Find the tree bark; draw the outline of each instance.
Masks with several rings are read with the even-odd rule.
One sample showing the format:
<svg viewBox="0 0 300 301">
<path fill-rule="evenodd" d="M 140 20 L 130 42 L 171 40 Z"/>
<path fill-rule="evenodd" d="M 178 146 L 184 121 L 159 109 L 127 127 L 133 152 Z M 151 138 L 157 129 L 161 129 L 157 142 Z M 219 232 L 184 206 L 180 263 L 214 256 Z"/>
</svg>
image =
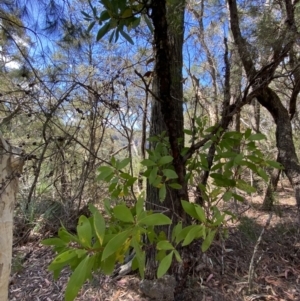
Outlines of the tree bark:
<svg viewBox="0 0 300 301">
<path fill-rule="evenodd" d="M 149 210 L 161 211 L 162 207 L 168 208 L 168 212 L 164 212 L 172 219 L 173 225 L 180 221 L 185 222 L 186 216 L 181 204 L 181 199 L 188 200 L 187 187 L 185 180 L 185 164 L 181 152 L 184 145 L 183 120 L 183 104 L 182 71 L 183 62 L 182 53 L 184 26 L 184 14 L 185 0 L 179 0 L 173 1 L 172 5 L 168 5 L 167 9 L 165 0 L 154 0 L 152 3 L 152 12 L 151 16 L 154 27 L 154 38 L 155 66 L 152 90 L 155 96 L 152 100 L 150 136 L 160 135 L 166 130 L 169 141 L 174 168 L 178 176 L 178 181 L 182 188 L 181 190 L 167 189 L 167 196 L 163 203 L 159 200 L 158 189 L 147 184 L 147 199 L 146 208 Z M 156 267 L 155 250 L 148 251 L 147 258 L 147 265 L 146 278 L 155 278 Z M 162 227 L 157 230 L 159 231 L 163 230 L 169 237 L 171 233 L 170 227 Z M 149 146 L 153 148 L 153 144 Z"/>
<path fill-rule="evenodd" d="M 13 230 L 13 215 L 14 205 L 18 188 L 18 181 L 17 176 L 22 170 L 23 162 L 20 157 L 16 157 L 12 154 L 20 153 L 20 151 L 13 148 L 3 139 L 1 132 L 0 133 L 0 173 L 1 177 L 0 188 L 0 300 L 4 301 L 8 300 L 8 287 L 11 268 L 12 252 Z"/>
</svg>

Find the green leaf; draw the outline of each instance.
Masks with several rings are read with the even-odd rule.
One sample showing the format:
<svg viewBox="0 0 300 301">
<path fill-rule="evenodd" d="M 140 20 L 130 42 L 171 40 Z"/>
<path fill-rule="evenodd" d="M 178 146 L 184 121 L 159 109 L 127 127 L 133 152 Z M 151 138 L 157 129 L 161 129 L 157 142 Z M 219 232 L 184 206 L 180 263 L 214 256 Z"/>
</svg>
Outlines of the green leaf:
<svg viewBox="0 0 300 301">
<path fill-rule="evenodd" d="M 154 167 L 151 171 L 149 177 L 149 183 L 152 184 L 153 184 L 153 183 L 155 180 L 157 176 L 158 168 L 159 167 Z"/>
<path fill-rule="evenodd" d="M 204 252 L 208 250 L 208 249 L 211 245 L 213 240 L 216 233 L 216 230 L 209 230 L 209 232 L 206 237 L 202 244 L 202 248 L 201 246 L 202 252 Z"/>
<path fill-rule="evenodd" d="M 77 227 L 77 232 L 79 240 L 82 245 L 82 246 L 90 248 L 91 246 L 92 232 L 91 225 L 89 219 L 85 216 L 81 215 L 83 216 L 80 216 Z"/>
<path fill-rule="evenodd" d="M 168 169 L 163 169 L 162 171 L 165 176 L 169 179 L 174 179 L 178 178 L 178 176 L 174 170 Z"/>
<path fill-rule="evenodd" d="M 153 166 L 158 165 L 156 163 L 149 159 L 145 159 L 141 161 L 141 164 L 145 166 Z"/>
<path fill-rule="evenodd" d="M 65 293 L 65 301 L 73 301 L 86 280 L 88 279 L 91 273 L 94 262 L 94 256 L 86 256 L 82 261 L 77 267 L 72 274 L 67 285 Z"/>
<path fill-rule="evenodd" d="M 109 240 L 103 251 L 102 257 L 102 261 L 106 259 L 114 253 L 116 253 L 121 246 L 123 245 L 126 240 L 130 235 L 131 230 L 128 230 L 124 231 L 115 235 L 111 240 Z"/>
<path fill-rule="evenodd" d="M 178 234 L 177 236 L 176 234 L 176 243 L 178 243 L 182 240 L 185 239 L 186 236 L 190 230 L 190 229 L 194 228 L 195 225 L 191 225 L 189 226 L 188 226 L 182 229 Z"/>
<path fill-rule="evenodd" d="M 149 226 L 168 225 L 172 223 L 172 222 L 169 217 L 161 213 L 157 213 L 155 214 L 151 214 L 144 218 L 139 221 L 139 224 L 142 224 L 148 226 Z"/>
<path fill-rule="evenodd" d="M 165 240 L 163 241 L 159 241 L 157 244 L 157 249 L 160 250 L 173 250 L 174 248 L 173 246 L 169 241 Z"/>
<path fill-rule="evenodd" d="M 144 19 L 151 33 L 153 33 L 154 29 L 153 28 L 152 22 L 151 21 L 146 14 L 143 14 Z"/>
<path fill-rule="evenodd" d="M 61 267 L 62 266 L 66 266 L 73 258 L 78 257 L 76 250 L 77 249 L 72 249 L 74 250 L 69 250 L 62 253 L 55 257 L 55 258 L 48 267 L 48 270 L 53 271 Z"/>
<path fill-rule="evenodd" d="M 196 237 L 198 238 L 202 236 L 203 236 L 203 226 L 201 225 L 193 225 L 193 226 L 188 232 L 183 241 L 182 246 L 186 246 L 190 244 Z"/>
<path fill-rule="evenodd" d="M 96 38 L 97 42 L 98 41 L 110 30 L 110 22 L 105 23 L 99 30 Z"/>
<path fill-rule="evenodd" d="M 235 193 L 232 193 L 233 198 L 238 201 L 243 202 L 244 202 L 244 198 L 241 196 Z"/>
<path fill-rule="evenodd" d="M 196 219 L 198 219 L 199 218 L 197 213 L 195 209 L 195 204 L 182 200 L 181 203 L 183 208 L 186 213 L 187 213 L 192 217 Z"/>
<path fill-rule="evenodd" d="M 283 169 L 283 167 L 279 162 L 271 160 L 266 160 L 266 162 L 268 165 L 277 169 Z"/>
<path fill-rule="evenodd" d="M 172 258 L 174 253 L 173 251 L 168 254 L 168 255 L 163 258 L 158 267 L 157 274 L 157 278 L 161 278 L 162 276 L 166 274 L 166 273 L 170 267 L 172 262 Z"/>
<path fill-rule="evenodd" d="M 234 187 L 236 185 L 235 180 L 231 179 L 220 174 L 215 173 L 211 173 L 210 176 L 214 179 L 217 186 L 226 187 Z"/>
<path fill-rule="evenodd" d="M 182 222 L 180 222 L 173 228 L 172 233 L 172 241 L 176 240 L 175 239 L 182 230 Z"/>
<path fill-rule="evenodd" d="M 113 210 L 115 217 L 119 220 L 128 223 L 133 223 L 134 221 L 134 219 L 131 212 L 128 207 L 124 204 L 122 204 L 114 207 Z"/>
<path fill-rule="evenodd" d="M 121 16 L 123 18 L 127 18 L 133 16 L 132 9 L 130 8 L 126 8 L 128 9 L 125 9 Z"/>
<path fill-rule="evenodd" d="M 168 184 L 168 186 L 174 189 L 177 189 L 178 190 L 182 188 L 182 186 L 180 184 L 176 183 L 170 183 L 172 184 Z"/>
<path fill-rule="evenodd" d="M 236 165 L 240 165 L 241 162 L 243 158 L 243 154 L 237 154 L 234 159 L 235 166 Z"/>
<path fill-rule="evenodd" d="M 134 43 L 131 37 L 125 32 L 121 29 L 119 30 L 121 34 L 130 44 L 134 45 Z"/>
<path fill-rule="evenodd" d="M 105 21 L 110 19 L 111 18 L 109 12 L 107 10 L 103 10 L 100 15 L 99 21 Z"/>
<path fill-rule="evenodd" d="M 102 245 L 104 240 L 106 227 L 105 225 L 105 221 L 103 217 L 99 211 L 98 210 L 93 213 L 93 224 L 96 235 L 100 243 L 100 245 Z"/>
<path fill-rule="evenodd" d="M 169 163 L 173 161 L 173 157 L 171 156 L 164 156 L 160 158 L 158 162 L 159 165 L 164 165 Z"/>
<path fill-rule="evenodd" d="M 112 254 L 107 258 L 105 260 L 101 261 L 100 267 L 104 274 L 107 275 L 111 275 L 114 270 L 116 262 L 116 254 Z"/>
<path fill-rule="evenodd" d="M 172 252 L 174 252 L 177 262 L 180 262 L 181 264 L 182 260 L 182 259 L 178 251 L 176 249 Z"/>
<path fill-rule="evenodd" d="M 110 166 L 102 166 L 98 168 L 98 170 L 100 173 L 97 178 L 99 180 L 103 180 L 109 176 L 113 174 L 114 171 L 113 170 Z"/>
<path fill-rule="evenodd" d="M 64 241 L 67 243 L 71 242 L 75 242 L 79 243 L 79 241 L 78 237 L 70 233 L 63 227 L 61 227 L 58 232 L 58 236 Z"/>
<path fill-rule="evenodd" d="M 160 201 L 164 201 L 166 197 L 166 185 L 164 184 L 163 183 L 159 190 L 159 197 Z"/>
<path fill-rule="evenodd" d="M 88 27 L 87 31 L 90 32 L 94 26 L 96 22 L 94 21 L 90 23 Z"/>
<path fill-rule="evenodd" d="M 204 209 L 198 205 L 195 205 L 195 210 L 198 216 L 198 218 L 197 219 L 204 223 L 206 222 L 206 218 Z"/>
<path fill-rule="evenodd" d="M 120 170 L 126 167 L 130 162 L 130 158 L 124 158 L 126 159 L 121 160 L 123 161 L 117 162 L 116 167 L 119 171 Z"/>
<path fill-rule="evenodd" d="M 266 136 L 264 134 L 258 133 L 256 134 L 251 134 L 248 138 L 247 140 L 252 141 L 262 140 L 266 139 Z"/>
<path fill-rule="evenodd" d="M 269 178 L 268 174 L 261 168 L 258 168 L 257 170 L 257 174 L 265 181 L 267 182 Z"/>
<path fill-rule="evenodd" d="M 52 246 L 52 245 L 55 246 L 66 246 L 67 244 L 67 242 L 59 238 L 48 238 L 50 239 L 46 239 L 41 242 L 43 245 Z"/>
<path fill-rule="evenodd" d="M 229 201 L 232 197 L 232 192 L 230 191 L 228 191 L 224 193 L 223 198 L 224 201 Z"/>
<path fill-rule="evenodd" d="M 144 194 L 142 194 L 138 196 L 136 206 L 135 205 L 136 209 L 136 216 L 139 216 L 144 210 Z"/>
<path fill-rule="evenodd" d="M 253 187 L 247 183 L 243 180 L 241 179 L 237 179 L 236 182 L 236 187 L 239 189 L 248 193 L 252 193 L 256 192 L 256 188 Z"/>
<path fill-rule="evenodd" d="M 245 135 L 245 139 L 248 139 L 251 134 L 251 129 L 249 128 L 248 127 L 244 134 Z"/>
</svg>

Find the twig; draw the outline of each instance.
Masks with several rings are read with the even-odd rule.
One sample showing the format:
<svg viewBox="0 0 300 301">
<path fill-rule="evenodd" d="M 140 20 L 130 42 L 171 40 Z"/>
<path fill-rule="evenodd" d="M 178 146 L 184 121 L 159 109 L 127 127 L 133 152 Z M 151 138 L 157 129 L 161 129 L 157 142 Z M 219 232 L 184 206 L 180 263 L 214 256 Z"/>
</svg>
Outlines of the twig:
<svg viewBox="0 0 300 301">
<path fill-rule="evenodd" d="M 253 287 L 253 282 L 255 265 L 254 262 L 255 257 L 258 250 L 259 244 L 261 243 L 262 237 L 265 231 L 270 224 L 270 223 L 272 216 L 272 214 L 274 213 L 270 212 L 269 217 L 265 225 L 262 230 L 258 239 L 255 245 L 253 254 L 251 260 L 249 268 L 248 285 L 248 293 L 251 294 Z"/>
</svg>

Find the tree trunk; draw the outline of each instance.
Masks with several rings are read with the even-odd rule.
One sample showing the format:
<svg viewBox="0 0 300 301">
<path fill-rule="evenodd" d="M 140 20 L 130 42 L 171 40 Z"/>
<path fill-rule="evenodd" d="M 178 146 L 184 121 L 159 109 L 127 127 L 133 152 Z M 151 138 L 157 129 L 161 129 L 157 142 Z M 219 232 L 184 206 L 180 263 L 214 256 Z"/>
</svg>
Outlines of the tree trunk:
<svg viewBox="0 0 300 301">
<path fill-rule="evenodd" d="M 0 131 L 0 173 L 1 177 L 0 188 L 0 300 L 4 301 L 8 300 L 8 289 L 11 267 L 12 251 L 13 229 L 13 213 L 15 200 L 18 187 L 17 175 L 21 172 L 23 163 L 20 158 L 16 158 L 13 153 L 20 152 L 12 148 L 3 138 Z"/>
<path fill-rule="evenodd" d="M 172 5 L 168 5 L 168 11 L 166 10 L 166 0 L 154 0 L 152 3 L 152 18 L 154 27 L 155 69 L 152 89 L 155 96 L 152 100 L 150 136 L 159 135 L 166 130 L 169 140 L 174 168 L 178 176 L 178 181 L 183 187 L 179 190 L 167 189 L 167 196 L 163 203 L 160 201 L 157 189 L 147 183 L 147 199 L 146 208 L 153 210 L 161 210 L 162 206 L 170 210 L 166 214 L 171 218 L 174 225 L 179 221 L 185 222 L 185 214 L 180 203 L 182 199 L 188 200 L 187 190 L 187 186 L 184 179 L 185 173 L 185 165 L 181 153 L 182 148 L 184 145 L 183 120 L 183 104 L 182 71 L 183 61 L 182 56 L 182 52 L 184 28 L 184 10 L 185 0 L 179 0 L 173 1 Z M 156 267 L 155 250 L 148 251 L 147 258 L 147 265 L 146 278 L 155 278 Z M 158 231 L 163 230 L 169 237 L 172 230 L 168 227 L 161 227 Z M 153 148 L 153 144 L 149 146 Z"/>
</svg>

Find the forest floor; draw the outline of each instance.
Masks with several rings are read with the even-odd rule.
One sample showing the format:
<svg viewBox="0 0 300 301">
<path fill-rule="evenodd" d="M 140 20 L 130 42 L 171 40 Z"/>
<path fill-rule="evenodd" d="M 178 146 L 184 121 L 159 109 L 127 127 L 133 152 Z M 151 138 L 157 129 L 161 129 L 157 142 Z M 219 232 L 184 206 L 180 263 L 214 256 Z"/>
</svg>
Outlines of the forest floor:
<svg viewBox="0 0 300 301">
<path fill-rule="evenodd" d="M 174 297 L 179 301 L 240 301 L 259 301 L 263 300 L 274 301 L 300 301 L 300 226 L 297 215 L 296 204 L 291 187 L 279 187 L 277 194 L 278 200 L 274 208 L 269 227 L 265 227 L 267 222 L 270 218 L 270 213 L 258 210 L 262 201 L 262 196 L 254 196 L 245 203 L 234 208 L 239 212 L 239 221 L 231 225 L 229 229 L 229 237 L 223 244 L 219 241 L 215 241 L 212 246 L 204 255 L 199 251 L 200 262 L 197 267 L 192 267 L 184 294 Z M 47 267 L 53 258 L 52 250 L 43 246 L 37 241 L 30 241 L 14 247 L 12 273 L 9 296 L 9 301 L 60 301 L 64 299 L 64 293 L 70 272 L 65 269 L 58 281 L 54 281 L 51 273 L 47 271 Z M 139 288 L 140 281 L 136 275 L 128 275 L 116 280 L 103 275 L 95 275 L 94 279 L 83 287 L 76 301 L 124 301 L 151 300 L 141 295 Z M 248 278 L 251 259 L 255 253 L 255 260 L 252 294 L 248 295 Z M 261 241 L 257 248 L 256 253 L 254 250 L 263 228 L 264 230 Z"/>
</svg>

